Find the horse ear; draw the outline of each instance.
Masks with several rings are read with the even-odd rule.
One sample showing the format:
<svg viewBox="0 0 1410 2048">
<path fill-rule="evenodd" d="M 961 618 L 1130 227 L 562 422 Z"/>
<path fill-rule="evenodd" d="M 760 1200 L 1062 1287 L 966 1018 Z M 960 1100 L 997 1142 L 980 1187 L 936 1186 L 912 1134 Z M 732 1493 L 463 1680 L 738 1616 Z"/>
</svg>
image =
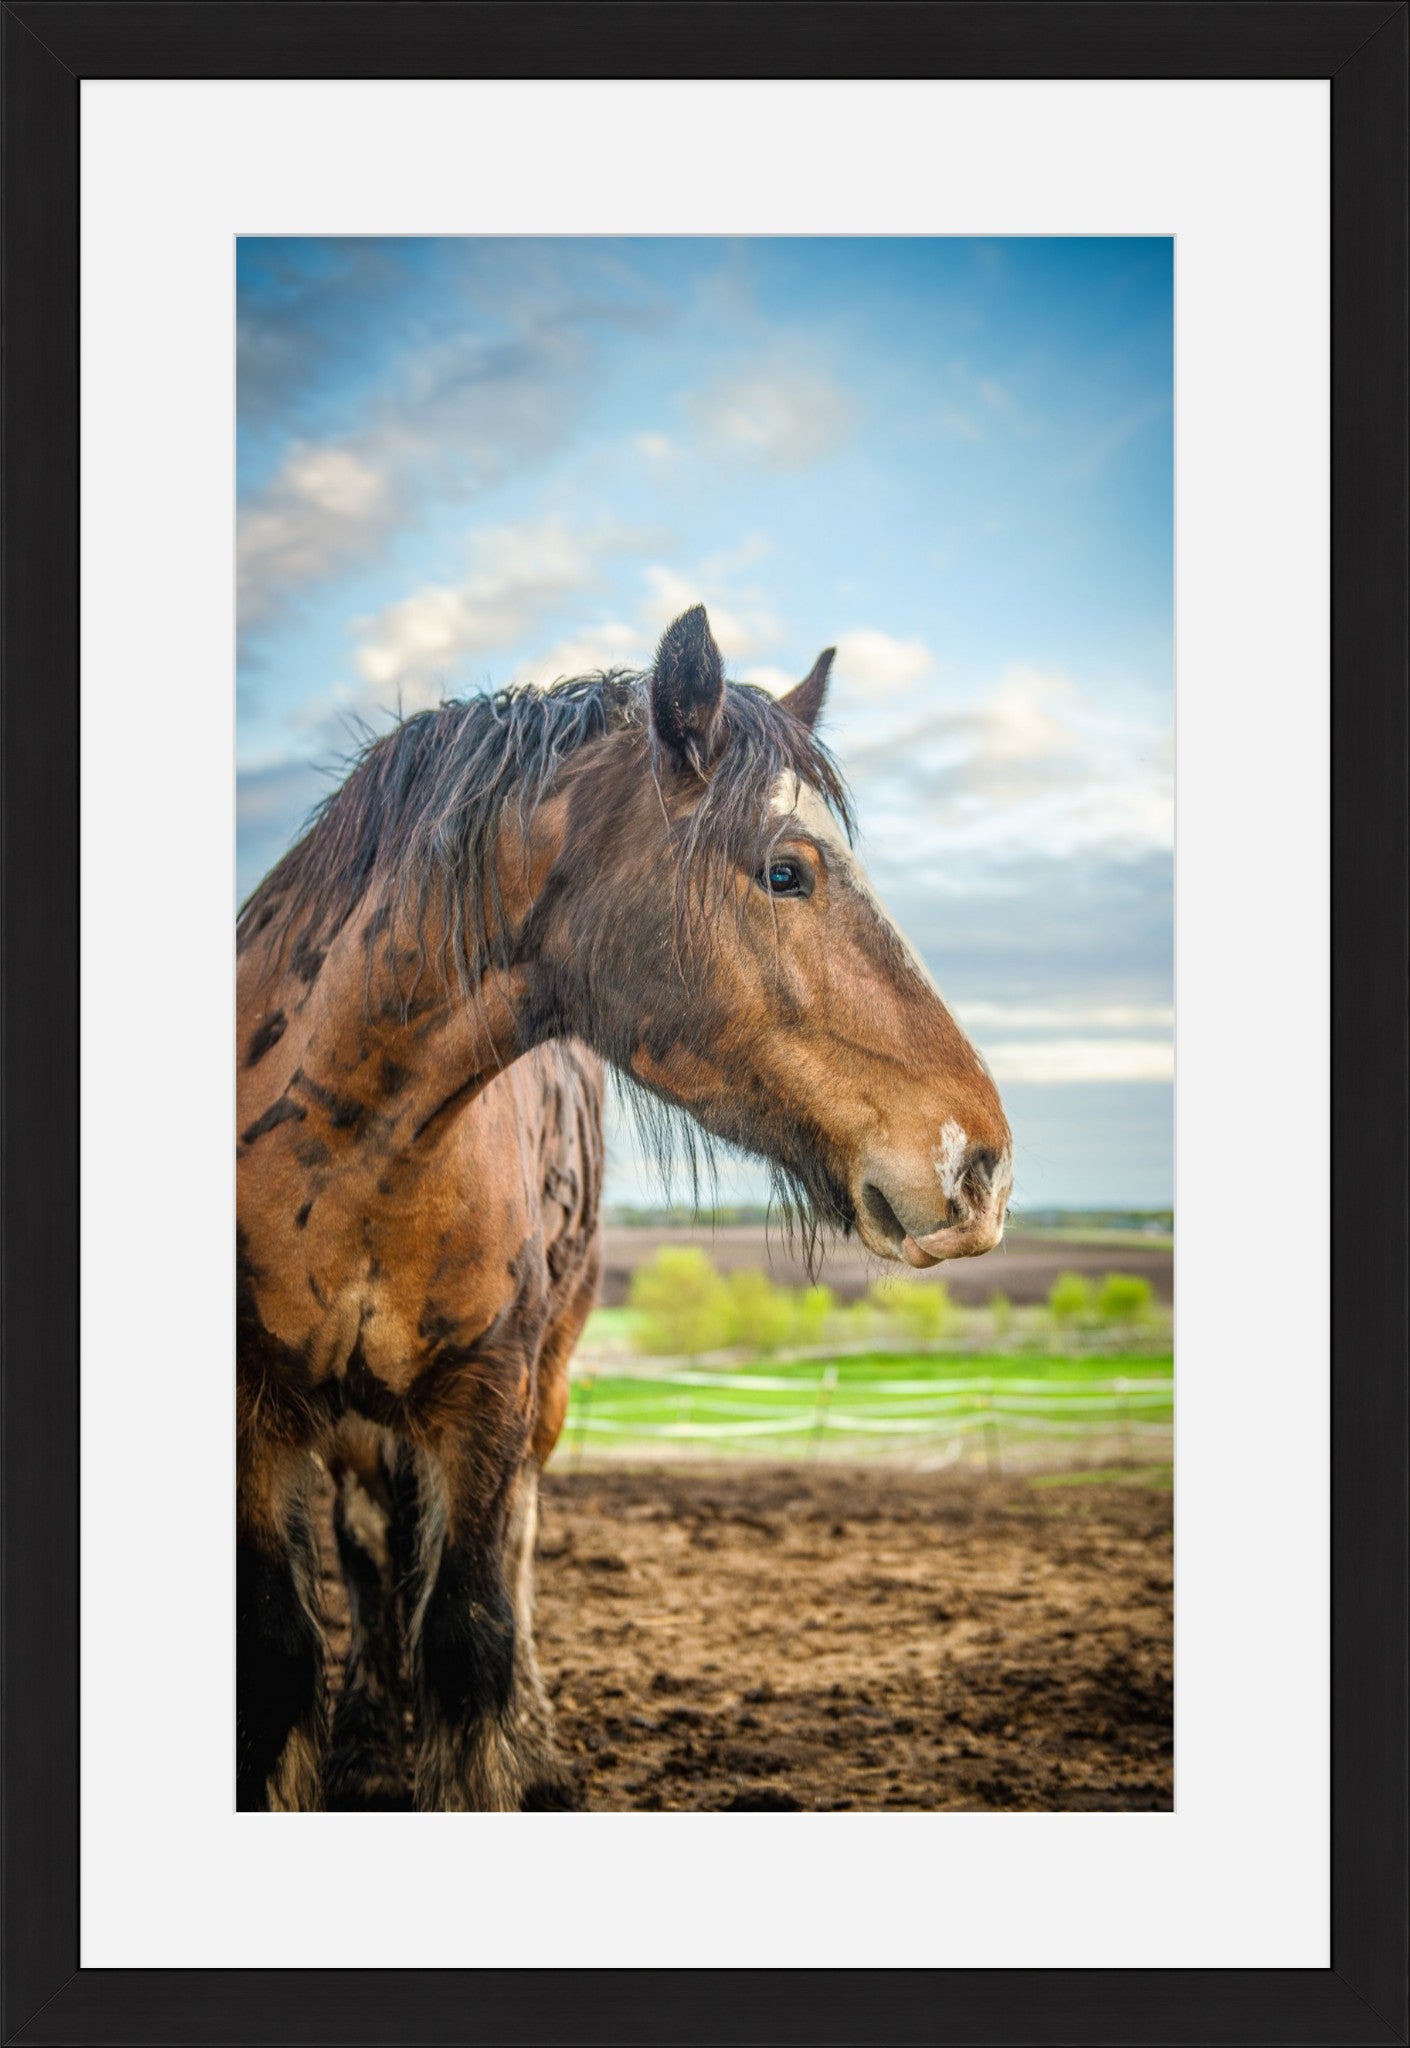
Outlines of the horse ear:
<svg viewBox="0 0 1410 2048">
<path fill-rule="evenodd" d="M 712 635 L 704 605 L 697 605 L 684 613 L 665 631 L 658 648 L 650 685 L 651 720 L 656 736 L 681 764 L 703 774 L 716 754 L 720 734 L 724 687 L 723 661 Z"/>
<path fill-rule="evenodd" d="M 809 729 L 814 727 L 821 711 L 836 650 L 830 647 L 820 654 L 812 670 L 804 680 L 779 699 L 780 704 Z"/>
</svg>

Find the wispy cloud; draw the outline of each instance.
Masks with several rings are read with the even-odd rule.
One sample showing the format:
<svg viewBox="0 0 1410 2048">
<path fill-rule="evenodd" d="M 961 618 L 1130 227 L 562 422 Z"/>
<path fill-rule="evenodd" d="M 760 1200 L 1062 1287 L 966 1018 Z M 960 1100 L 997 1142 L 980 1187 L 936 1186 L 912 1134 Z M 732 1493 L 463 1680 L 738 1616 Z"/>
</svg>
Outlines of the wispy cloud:
<svg viewBox="0 0 1410 2048">
<path fill-rule="evenodd" d="M 1174 1007 L 1161 1003 L 1092 1003 L 1077 999 L 1065 1004 L 969 1000 L 954 1005 L 962 1024 L 983 1046 L 990 1066 L 1000 1081 L 1064 1085 L 1097 1082 L 1167 1081 L 1174 1075 Z"/>
<path fill-rule="evenodd" d="M 1172 401 L 1169 392 L 1160 392 L 1151 396 L 1120 414 L 1094 434 L 1088 443 L 1067 463 L 1064 474 L 1067 481 L 1082 481 L 1092 477 L 1149 427 L 1171 419 Z"/>
<path fill-rule="evenodd" d="M 964 1003 L 961 1021 L 975 1030 L 1057 1032 L 1108 1031 L 1123 1032 L 1174 1028 L 1173 1005 L 1123 1003 L 1055 1005 L 973 1001 Z"/>
<path fill-rule="evenodd" d="M 770 469 L 793 470 L 808 468 L 833 452 L 851 431 L 857 416 L 856 404 L 840 384 L 822 370 L 782 361 L 768 367 L 748 367 L 724 376 L 694 397 L 689 405 L 703 453 L 722 452 L 750 459 Z"/>
<path fill-rule="evenodd" d="M 560 639 L 522 661 L 509 680 L 544 685 L 566 678 L 613 668 L 645 668 L 651 656 L 653 643 L 651 633 L 639 624 L 612 618 L 584 628 L 580 633 Z"/>
<path fill-rule="evenodd" d="M 679 613 L 697 603 L 705 602 L 715 638 L 732 663 L 745 660 L 777 641 L 778 618 L 765 592 L 758 585 L 737 577 L 729 561 L 717 558 L 693 572 L 654 562 L 645 569 L 646 594 L 642 611 L 653 627 L 654 640 Z"/>
<path fill-rule="evenodd" d="M 494 331 L 486 331 L 484 310 L 447 290 L 433 331 L 383 365 L 371 394 L 351 407 L 350 421 L 334 440 L 294 439 L 272 476 L 246 494 L 238 514 L 239 622 L 243 637 L 265 628 L 299 595 L 368 561 L 391 535 L 412 533 L 435 501 L 473 502 L 503 482 L 516 467 L 564 444 L 580 412 L 603 332 L 641 320 L 641 306 L 585 297 L 577 279 L 534 267 L 493 299 Z M 311 337 L 322 332 L 327 314 L 307 309 L 285 351 L 275 348 L 279 321 L 267 304 L 247 316 L 241 376 L 250 378 L 255 415 L 261 418 L 284 387 L 292 404 L 302 384 Z M 344 299 L 369 291 L 369 277 L 357 263 L 341 286 Z"/>
<path fill-rule="evenodd" d="M 237 300 L 236 351 L 241 431 L 300 431 L 306 411 L 365 346 L 369 326 L 399 302 L 410 283 L 406 245 L 385 239 L 342 238 L 319 244 L 282 239 L 247 245 L 245 273 Z"/>
<path fill-rule="evenodd" d="M 985 1057 L 999 1083 L 1036 1083 L 1067 1086 L 1074 1083 L 1171 1081 L 1174 1075 L 1174 1048 L 1171 1040 L 1061 1038 L 1052 1040 L 984 1041 Z"/>
<path fill-rule="evenodd" d="M 1008 385 L 994 374 L 977 370 L 966 360 L 950 361 L 945 372 L 951 395 L 940 403 L 931 417 L 943 435 L 978 444 L 1000 429 L 1030 435 L 1037 427 Z"/>
<path fill-rule="evenodd" d="M 250 633 L 274 615 L 295 591 L 339 572 L 365 557 L 395 526 L 402 514 L 401 492 L 387 474 L 354 449 L 298 441 L 290 448 L 274 478 L 240 514 L 237 536 L 237 596 L 242 633 Z"/>
<path fill-rule="evenodd" d="M 431 683 L 450 684 L 458 666 L 468 658 L 510 645 L 532 629 L 535 618 L 594 587 L 604 557 L 623 548 L 623 531 L 607 522 L 581 527 L 557 516 L 540 521 L 472 531 L 468 545 L 470 565 L 464 579 L 454 584 L 427 585 L 358 624 L 357 669 L 366 682 L 377 690 L 422 688 Z"/>
<path fill-rule="evenodd" d="M 780 628 L 767 594 L 751 573 L 760 558 L 757 539 L 714 555 L 692 570 L 640 558 L 651 539 L 608 519 L 577 523 L 556 514 L 539 522 L 473 530 L 466 544 L 470 567 L 462 580 L 424 586 L 355 624 L 357 671 L 372 691 L 399 694 L 404 707 L 429 701 L 464 679 L 458 673 L 471 658 L 528 644 L 513 675 L 547 679 L 609 665 L 644 664 L 669 621 L 693 604 L 706 602 L 716 637 L 735 666 L 775 640 Z M 632 618 L 583 619 L 544 645 L 537 645 L 545 622 L 575 608 L 600 587 L 610 567 L 627 564 L 636 587 Z"/>
<path fill-rule="evenodd" d="M 855 628 L 840 634 L 837 641 L 837 676 L 848 692 L 869 700 L 897 695 L 913 687 L 931 674 L 936 664 L 930 649 L 917 639 L 902 640 L 878 628 Z"/>
<path fill-rule="evenodd" d="M 987 689 L 917 715 L 915 690 L 898 691 L 893 703 L 863 680 L 856 683 L 840 658 L 835 707 L 841 746 L 856 789 L 894 816 L 912 819 L 923 843 L 942 838 L 949 853 L 1003 860 L 1025 847 L 1044 859 L 1100 849 L 1134 854 L 1173 845 L 1173 771 L 1168 732 L 1103 703 L 1064 674 L 1021 663 L 1007 664 Z"/>
</svg>

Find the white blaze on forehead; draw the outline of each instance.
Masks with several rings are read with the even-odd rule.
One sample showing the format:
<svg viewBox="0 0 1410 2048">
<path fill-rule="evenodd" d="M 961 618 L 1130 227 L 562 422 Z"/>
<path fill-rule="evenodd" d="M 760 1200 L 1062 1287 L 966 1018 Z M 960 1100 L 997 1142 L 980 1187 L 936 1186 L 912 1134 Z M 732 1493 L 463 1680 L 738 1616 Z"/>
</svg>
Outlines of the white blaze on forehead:
<svg viewBox="0 0 1410 2048">
<path fill-rule="evenodd" d="M 828 849 L 830 866 L 868 903 L 878 918 L 895 936 L 920 978 L 939 996 L 933 976 L 913 943 L 895 922 L 878 897 L 866 871 L 858 861 L 834 815 L 816 791 L 800 782 L 791 771 L 785 771 L 778 779 L 771 797 L 771 812 L 782 817 L 795 817 L 804 830 Z"/>
<path fill-rule="evenodd" d="M 947 1201 L 953 1201 L 958 1190 L 968 1147 L 968 1134 L 955 1119 L 949 1119 L 942 1127 L 935 1159 L 935 1168 L 942 1192 Z"/>
</svg>

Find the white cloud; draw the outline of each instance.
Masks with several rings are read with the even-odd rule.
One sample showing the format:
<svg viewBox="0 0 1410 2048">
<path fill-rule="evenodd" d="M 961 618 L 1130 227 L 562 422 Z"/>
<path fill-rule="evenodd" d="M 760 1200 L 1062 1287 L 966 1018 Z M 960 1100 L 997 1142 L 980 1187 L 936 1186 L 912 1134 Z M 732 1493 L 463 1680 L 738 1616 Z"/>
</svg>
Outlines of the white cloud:
<svg viewBox="0 0 1410 2048">
<path fill-rule="evenodd" d="M 753 368 L 720 380 L 689 402 L 697 427 L 710 450 L 746 457 L 773 469 L 793 470 L 805 468 L 833 451 L 850 431 L 856 410 L 844 390 L 824 373 L 788 361 L 775 365 Z"/>
<path fill-rule="evenodd" d="M 1068 678 L 1018 663 L 1004 669 L 981 715 L 983 734 L 979 757 L 993 764 L 1047 761 L 1076 750 L 1076 736 L 1062 714 L 1074 704 L 1077 694 Z"/>
<path fill-rule="evenodd" d="M 964 1028 L 974 1037 L 1000 1083 L 1025 1082 L 1045 1083 L 1164 1081 L 1173 1078 L 1173 1006 L 1167 1003 L 1017 1003 L 973 1001 L 951 1005 Z"/>
<path fill-rule="evenodd" d="M 655 639 L 683 611 L 698 603 L 706 603 L 712 632 L 729 666 L 777 638 L 778 623 L 766 598 L 757 589 L 730 590 L 731 563 L 720 560 L 703 565 L 700 574 L 692 576 L 660 564 L 647 565 L 644 574 L 648 592 L 641 612 Z"/>
<path fill-rule="evenodd" d="M 362 556 L 391 527 L 399 513 L 398 498 L 386 475 L 350 448 L 295 441 L 275 477 L 240 513 L 237 542 L 237 586 L 242 630 L 258 625 L 291 590 L 329 575 Z"/>
<path fill-rule="evenodd" d="M 445 670 L 461 655 L 497 639 L 493 615 L 473 602 L 467 589 L 431 585 L 386 608 L 369 621 L 357 653 L 357 667 L 367 681 L 380 687 L 426 675 L 431 667 Z"/>
<path fill-rule="evenodd" d="M 849 694 L 872 698 L 889 696 L 926 678 L 934 668 L 934 656 L 920 640 L 900 640 L 876 628 L 859 628 L 840 634 L 837 643 L 837 682 Z"/>
<path fill-rule="evenodd" d="M 1054 1031 L 1065 1032 L 1100 1031 L 1125 1032 L 1173 1028 L 1175 1010 L 1168 1004 L 1026 1005 L 977 1001 L 955 1007 L 966 1030 Z"/>
<path fill-rule="evenodd" d="M 1118 1038 L 1061 1038 L 991 1043 L 981 1041 L 981 1049 L 998 1083 L 1056 1083 L 1170 1081 L 1174 1074 L 1174 1046 L 1170 1040 Z"/>
<path fill-rule="evenodd" d="M 604 556 L 624 543 L 622 535 L 614 528 L 580 529 L 557 517 L 536 523 L 477 530 L 470 537 L 471 568 L 463 581 L 454 585 L 429 585 L 359 623 L 358 670 L 366 682 L 381 690 L 449 680 L 451 671 L 468 657 L 521 640 L 539 614 L 560 607 L 568 597 L 594 586 Z"/>
<path fill-rule="evenodd" d="M 649 637 L 635 624 L 611 619 L 559 641 L 540 654 L 533 655 L 516 668 L 512 681 L 546 686 L 559 679 L 615 667 L 641 668 L 648 664 L 652 650 Z"/>
<path fill-rule="evenodd" d="M 633 445 L 637 452 L 654 464 L 671 460 L 677 452 L 675 445 L 669 436 L 659 432 L 649 431 L 634 436 Z"/>
<path fill-rule="evenodd" d="M 433 703 L 462 683 L 456 672 L 469 658 L 529 646 L 513 671 L 512 680 L 540 683 L 609 666 L 647 666 L 664 627 L 691 605 L 705 601 L 717 640 L 730 662 L 777 638 L 778 624 L 761 589 L 738 579 L 768 551 L 768 542 L 753 535 L 725 554 L 709 558 L 694 575 L 657 562 L 641 564 L 642 595 L 634 617 L 612 616 L 561 630 L 563 609 L 599 586 L 610 561 L 640 551 L 642 537 L 606 521 L 585 527 L 556 516 L 541 521 L 474 530 L 468 539 L 469 570 L 459 582 L 427 585 L 357 623 L 356 667 L 365 687 L 359 692 L 342 687 L 314 708 L 314 721 L 326 723 L 328 712 L 369 715 L 395 699 L 408 711 Z M 557 619 L 556 637 L 542 648 L 534 644 L 540 619 Z M 772 670 L 784 689 L 798 680 Z"/>
<path fill-rule="evenodd" d="M 947 870 L 967 889 L 975 887 L 975 860 L 1052 859 L 1101 851 L 1129 859 L 1173 843 L 1173 773 L 1167 730 L 1126 709 L 1115 711 L 1059 671 L 1019 662 L 1007 664 L 983 692 L 926 689 L 924 674 L 905 677 L 906 660 L 880 661 L 871 687 L 858 688 L 848 663 L 841 659 L 835 703 L 840 755 L 863 802 L 862 817 L 882 813 L 906 838 L 910 862 L 919 848 L 936 866 L 935 886 L 943 889 Z"/>
<path fill-rule="evenodd" d="M 402 352 L 385 362 L 375 390 L 331 447 L 296 439 L 274 478 L 245 497 L 239 513 L 239 608 L 242 636 L 267 625 L 296 593 L 369 560 L 392 530 L 408 531 L 434 502 L 472 501 L 519 466 L 538 460 L 567 439 L 601 348 L 602 328 L 637 314 L 581 287 L 567 259 L 516 247 L 502 253 L 485 244 L 466 251 L 472 275 L 486 287 L 485 265 L 509 267 L 493 281 L 494 332 L 485 332 L 457 290 L 446 293 L 428 331 L 409 324 Z M 304 385 L 313 387 L 338 338 L 324 329 L 330 306 L 346 328 L 368 320 L 370 302 L 388 289 L 396 259 L 365 245 L 347 260 L 346 295 L 310 309 L 292 333 L 242 307 L 241 396 L 276 419 Z"/>
</svg>

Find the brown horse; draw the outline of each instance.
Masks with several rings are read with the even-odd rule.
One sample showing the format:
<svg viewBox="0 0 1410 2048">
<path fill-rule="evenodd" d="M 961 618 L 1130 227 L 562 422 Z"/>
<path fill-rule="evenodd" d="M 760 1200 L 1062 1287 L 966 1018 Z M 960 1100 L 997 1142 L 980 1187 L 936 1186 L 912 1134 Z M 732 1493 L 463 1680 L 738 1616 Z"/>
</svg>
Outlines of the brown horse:
<svg viewBox="0 0 1410 2048">
<path fill-rule="evenodd" d="M 648 674 L 617 673 L 442 705 L 370 744 L 303 837 L 246 904 L 239 923 L 238 1794 L 240 1806 L 311 1809 L 337 1798 L 343 1757 L 360 1746 L 394 1798 L 410 1720 L 414 1801 L 419 1809 L 513 1808 L 563 1797 L 566 1784 L 531 1646 L 531 1576 L 538 1474 L 561 1429 L 569 1358 L 597 1287 L 603 1060 L 660 1109 L 771 1162 L 778 1191 L 810 1225 L 858 1233 L 875 1253 L 920 1265 L 985 1251 L 1000 1240 L 1011 1179 L 1010 1132 L 990 1074 L 868 887 L 851 853 L 847 796 L 814 734 L 832 654 L 784 699 L 728 682 L 701 607 L 670 627 Z M 318 1460 L 332 1472 L 355 1631 L 328 1768 L 317 1554 L 308 1505 Z"/>
</svg>

